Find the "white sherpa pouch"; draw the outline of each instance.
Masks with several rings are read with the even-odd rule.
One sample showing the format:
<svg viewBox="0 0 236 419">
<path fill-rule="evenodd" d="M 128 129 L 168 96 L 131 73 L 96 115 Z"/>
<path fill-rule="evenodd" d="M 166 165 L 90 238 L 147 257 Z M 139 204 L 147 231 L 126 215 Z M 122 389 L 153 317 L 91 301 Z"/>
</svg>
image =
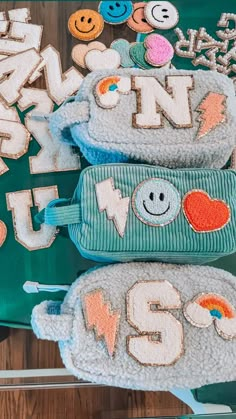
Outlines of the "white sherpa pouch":
<svg viewBox="0 0 236 419">
<path fill-rule="evenodd" d="M 235 360 L 236 356 L 236 280 L 231 274 L 215 268 L 186 265 L 182 266 L 152 263 L 131 263 L 114 265 L 92 270 L 81 276 L 71 287 L 63 303 L 46 301 L 35 307 L 32 314 L 32 327 L 38 338 L 58 341 L 62 358 L 66 368 L 79 378 L 101 384 L 144 390 L 169 390 L 173 388 L 194 388 L 213 383 L 236 380 Z"/>
<path fill-rule="evenodd" d="M 222 168 L 228 160 L 235 146 L 236 138 L 235 130 L 236 118 L 236 101 L 233 83 L 229 78 L 216 72 L 208 71 L 189 71 L 172 69 L 152 70 L 123 69 L 115 70 L 95 71 L 88 75 L 84 80 L 76 97 L 71 99 L 49 117 L 49 126 L 53 136 L 78 147 L 87 160 L 92 164 L 138 161 L 145 162 L 171 168 Z"/>
</svg>

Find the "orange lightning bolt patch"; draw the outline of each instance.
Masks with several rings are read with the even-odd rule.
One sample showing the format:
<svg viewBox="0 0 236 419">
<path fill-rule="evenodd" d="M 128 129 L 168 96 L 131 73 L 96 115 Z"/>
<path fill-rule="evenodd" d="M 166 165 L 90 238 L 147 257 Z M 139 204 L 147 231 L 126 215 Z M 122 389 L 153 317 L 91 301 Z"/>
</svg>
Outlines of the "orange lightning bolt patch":
<svg viewBox="0 0 236 419">
<path fill-rule="evenodd" d="M 84 299 L 85 309 L 86 325 L 89 330 L 95 329 L 96 339 L 104 339 L 106 343 L 109 355 L 113 356 L 115 352 L 115 348 L 116 340 L 120 317 L 120 311 L 111 311 L 111 306 L 109 302 L 104 302 L 103 293 L 100 289 L 93 292 L 85 295 Z"/>
<path fill-rule="evenodd" d="M 226 101 L 227 97 L 222 94 L 210 92 L 203 100 L 200 104 L 196 110 L 201 113 L 201 114 L 198 120 L 200 123 L 200 127 L 197 136 L 197 141 L 201 138 L 206 135 L 214 129 L 220 124 L 224 123 L 226 120 L 225 109 L 226 111 Z"/>
</svg>

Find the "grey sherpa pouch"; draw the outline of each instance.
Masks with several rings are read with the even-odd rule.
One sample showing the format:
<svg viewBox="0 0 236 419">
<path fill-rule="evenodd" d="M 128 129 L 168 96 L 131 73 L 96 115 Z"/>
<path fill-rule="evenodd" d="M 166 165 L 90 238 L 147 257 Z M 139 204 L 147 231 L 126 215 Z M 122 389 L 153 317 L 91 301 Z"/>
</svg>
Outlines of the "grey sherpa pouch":
<svg viewBox="0 0 236 419">
<path fill-rule="evenodd" d="M 236 292 L 236 280 L 231 274 L 215 268 L 185 265 L 185 266 L 151 263 L 130 263 L 113 265 L 89 271 L 78 279 L 70 288 L 63 303 L 46 301 L 35 307 L 32 314 L 32 327 L 38 338 L 58 341 L 62 358 L 66 368 L 79 378 L 101 384 L 144 390 L 169 390 L 173 388 L 196 388 L 207 384 L 236 380 L 235 362 L 236 356 L 236 314 L 235 310 Z"/>
<path fill-rule="evenodd" d="M 197 70 L 199 71 L 169 69 L 153 70 L 121 69 L 123 70 L 109 70 L 93 72 L 85 78 L 76 97 L 69 100 L 58 110 L 49 117 L 49 125 L 52 135 L 70 144 L 78 146 L 85 157 L 91 164 L 97 164 L 136 161 L 145 162 L 171 168 L 222 168 L 230 157 L 236 142 L 236 101 L 233 81 L 227 77 L 216 72 Z"/>
</svg>

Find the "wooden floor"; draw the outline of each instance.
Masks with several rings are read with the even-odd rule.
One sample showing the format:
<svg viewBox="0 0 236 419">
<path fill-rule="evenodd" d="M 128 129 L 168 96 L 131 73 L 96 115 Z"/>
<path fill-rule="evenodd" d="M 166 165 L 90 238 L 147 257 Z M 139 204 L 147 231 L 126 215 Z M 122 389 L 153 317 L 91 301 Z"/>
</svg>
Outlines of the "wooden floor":
<svg viewBox="0 0 236 419">
<path fill-rule="evenodd" d="M 94 419 L 121 419 L 125 418 L 163 416 L 170 415 L 172 416 L 190 413 L 190 410 L 172 395 L 168 393 L 160 392 L 142 392 L 104 387 L 99 388 L 65 389 L 60 390 L 8 391 L 0 391 L 0 419 L 7 419 Z M 10 337 L 0 344 L 0 370 L 7 370 L 45 368 L 63 368 L 61 361 L 57 345 L 51 342 L 40 341 L 36 339 L 31 331 L 17 330 L 12 329 L 10 333 Z"/>
<path fill-rule="evenodd" d="M 0 392 L 0 419 L 68 419 L 72 418 L 85 419 L 118 419 L 140 417 L 146 417 L 187 414 L 189 410 L 169 393 L 149 393 L 129 391 L 111 388 L 102 387 L 100 388 L 89 388 L 69 390 L 49 390 Z M 9 1 L 1 3 L 0 10 L 9 10 L 16 7 L 30 7 L 33 23 L 44 24 L 42 47 L 50 43 L 60 51 L 61 55 L 63 70 L 67 69 L 72 63 L 70 55 L 72 47 L 77 43 L 67 31 L 67 22 L 70 14 L 80 8 L 97 8 L 97 2 L 38 2 L 18 2 Z M 47 368 L 58 368 L 62 366 L 57 346 L 52 343 L 38 341 L 30 331 L 12 330 L 9 338 L 0 344 L 0 370 Z M 109 28 L 98 40 L 109 44 L 114 38 L 125 37 L 131 41 L 135 41 L 135 34 L 127 26 L 120 25 Z M 40 82 L 34 87 L 43 87 Z"/>
</svg>

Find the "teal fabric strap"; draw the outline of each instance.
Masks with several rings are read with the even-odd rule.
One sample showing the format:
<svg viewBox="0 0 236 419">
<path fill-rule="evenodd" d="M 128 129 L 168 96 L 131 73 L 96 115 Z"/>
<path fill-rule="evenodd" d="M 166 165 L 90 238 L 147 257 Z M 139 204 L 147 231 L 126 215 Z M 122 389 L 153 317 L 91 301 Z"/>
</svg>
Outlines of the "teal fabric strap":
<svg viewBox="0 0 236 419">
<path fill-rule="evenodd" d="M 81 222 L 81 213 L 79 204 L 74 204 L 70 205 L 70 200 L 62 199 L 56 199 L 49 203 L 48 206 L 35 217 L 35 221 L 41 224 L 44 223 L 48 225 L 59 226 L 65 226 L 71 224 L 77 224 Z M 62 204 L 67 204 L 69 205 L 57 206 Z"/>
</svg>

